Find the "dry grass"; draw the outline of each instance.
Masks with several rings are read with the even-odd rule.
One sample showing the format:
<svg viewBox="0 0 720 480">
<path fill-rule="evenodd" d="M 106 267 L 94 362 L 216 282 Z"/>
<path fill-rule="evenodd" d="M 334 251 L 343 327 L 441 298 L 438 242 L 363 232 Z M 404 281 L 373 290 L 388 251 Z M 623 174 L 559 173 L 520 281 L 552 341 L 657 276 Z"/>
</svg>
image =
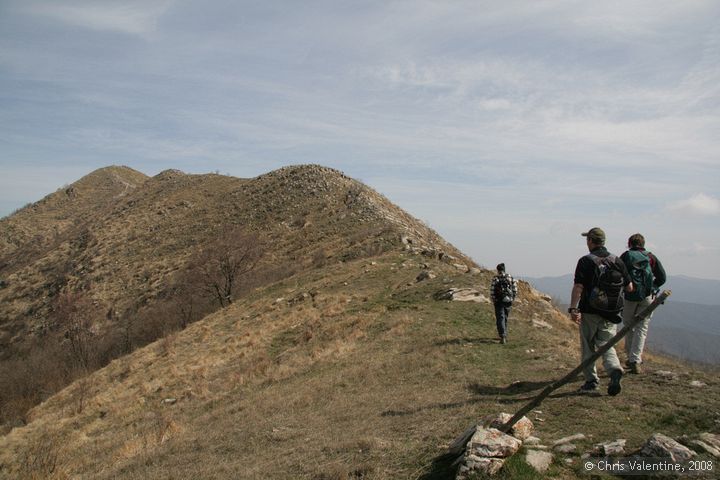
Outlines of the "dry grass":
<svg viewBox="0 0 720 480">
<path fill-rule="evenodd" d="M 52 295 L 81 288 L 104 316 L 93 325 L 100 330 L 114 326 L 148 340 L 164 337 L 64 388 L 27 414 L 27 424 L 0 438 L 0 478 L 152 478 L 343 479 L 452 478 L 449 467 L 439 459 L 447 445 L 470 424 L 489 413 L 516 410 L 549 381 L 560 377 L 578 362 L 577 332 L 565 317 L 521 283 L 521 296 L 511 315 L 509 345 L 497 345 L 492 308 L 486 304 L 435 301 L 432 294 L 448 287 L 488 286 L 491 272 L 463 274 L 446 262 L 400 250 L 400 234 L 410 236 L 418 250 L 444 250 L 470 266 L 471 262 L 428 229 L 373 191 L 336 172 L 316 167 L 286 168 L 248 181 L 217 175 L 191 176 L 168 171 L 121 195 L 105 173 L 80 182 L 71 197 L 48 198 L 54 210 L 31 209 L 7 222 L 16 232 L 3 237 L 2 251 L 28 244 L 23 232 L 36 219 L 58 224 L 41 232 L 59 231 L 36 241 L 20 263 L 0 267 L 9 286 L 0 291 L 0 341 L 38 351 L 31 329 L 42 327 Z M 661 357 L 649 357 L 652 368 L 678 371 L 679 377 L 672 381 L 650 374 L 628 378 L 620 397 L 580 397 L 573 394 L 574 384 L 555 393 L 534 416 L 540 437 L 547 441 L 580 431 L 589 436 L 582 449 L 598 441 L 626 438 L 632 448 L 656 430 L 671 435 L 718 429 L 720 388 L 713 370 L 698 370 Z M 228 225 L 245 225 L 268 244 L 259 273 L 233 304 L 177 332 L 167 326 L 188 324 L 170 296 L 193 254 Z M 77 226 L 65 208 L 73 197 L 92 203 L 91 191 L 109 192 L 113 200 L 84 210 Z M 19 363 L 16 371 L 0 370 L 9 385 L 25 388 L 22 373 L 35 370 Z M 513 460 L 503 474 L 505 478 L 530 478 L 523 461 Z M 577 478 L 577 469 L 558 464 L 548 474 L 554 478 Z M 424 262 L 439 275 L 433 281 L 414 282 Z M 30 387 L 16 410 L 45 398 Z M 700 390 L 687 387 L 693 378 L 709 384 Z M 547 321 L 553 329 L 533 327 L 532 319 Z"/>
<path fill-rule="evenodd" d="M 26 385 L 29 394 L 14 396 L 16 381 L 6 382 L 17 362 L 29 361 L 39 349 L 61 349 L 68 343 L 58 317 L 57 298 L 76 293 L 92 303 L 93 358 L 83 362 L 83 370 L 93 370 L 126 353 L 181 328 L 219 308 L 213 298 L 196 298 L 187 316 L 178 315 L 189 292 L 203 294 L 189 268 L 202 249 L 216 245 L 219 235 L 239 226 L 257 236 L 263 247 L 263 256 L 251 275 L 245 275 L 232 291 L 236 299 L 257 288 L 299 273 L 320 269 L 338 262 L 371 257 L 397 248 L 401 235 L 411 235 L 418 243 L 449 252 L 458 257 L 462 255 L 427 228 L 370 189 L 336 171 L 316 166 L 301 166 L 282 169 L 250 180 L 218 175 L 188 175 L 172 170 L 150 178 L 126 168 L 112 167 L 95 172 L 0 222 L 0 352 L 0 430 L 24 420 L 26 409 L 57 390 L 57 382 L 44 382 Z M 75 379 L 76 374 L 54 376 Z"/>
<path fill-rule="evenodd" d="M 546 383 L 565 373 L 577 360 L 577 334 L 564 317 L 521 285 L 521 299 L 511 315 L 511 343 L 502 347 L 495 342 L 494 319 L 489 305 L 432 300 L 432 294 L 446 286 L 442 278 L 450 278 L 452 286 L 488 285 L 489 273 L 465 275 L 438 261 L 422 259 L 440 274 L 436 280 L 414 283 L 419 267 L 401 267 L 410 257 L 394 252 L 368 261 L 328 265 L 322 270 L 294 277 L 262 290 L 175 335 L 118 360 L 89 377 L 84 409 L 77 411 L 74 385 L 33 410 L 31 423 L 0 440 L 2 472 L 17 472 L 26 447 L 46 435 L 68 448 L 57 468 L 78 478 L 145 478 L 350 479 L 449 478 L 448 467 L 436 461 L 450 442 L 470 424 L 489 413 L 513 411 Z M 657 430 L 671 435 L 716 428 L 719 387 L 710 372 L 682 371 L 678 381 L 662 380 L 652 375 L 629 378 L 620 397 L 577 397 L 568 386 L 546 401 L 542 414 L 534 414 L 539 436 L 547 441 L 580 431 L 591 437 L 583 447 L 598 441 L 626 438 L 632 447 Z M 575 478 L 578 471 L 556 464 L 552 473 L 558 478 Z M 705 389 L 682 390 L 692 377 L 709 383 Z M 677 370 L 679 365 L 653 357 L 654 367 Z M 552 330 L 531 327 L 533 317 L 552 324 Z M 510 466 L 508 472 L 522 472 L 522 466 Z"/>
</svg>

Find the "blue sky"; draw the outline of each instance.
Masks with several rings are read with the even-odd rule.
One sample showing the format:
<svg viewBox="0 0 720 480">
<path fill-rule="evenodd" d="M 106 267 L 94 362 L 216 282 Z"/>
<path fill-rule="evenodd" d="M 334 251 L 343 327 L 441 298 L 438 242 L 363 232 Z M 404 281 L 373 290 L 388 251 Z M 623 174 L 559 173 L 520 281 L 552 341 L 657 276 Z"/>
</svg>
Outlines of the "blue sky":
<svg viewBox="0 0 720 480">
<path fill-rule="evenodd" d="M 586 247 L 579 233 L 597 225 L 607 230 L 609 248 L 620 254 L 630 233 L 642 232 L 671 273 L 720 279 L 720 3 L 713 0 L 568 1 L 229 1 L 144 0 L 140 1 L 0 0 L 0 215 L 4 215 L 100 167 L 120 163 L 152 175 L 171 167 L 191 173 L 221 172 L 248 178 L 288 164 L 317 163 L 337 168 L 378 190 L 487 267 L 504 260 L 512 273 L 537 276 L 569 273 Z"/>
</svg>

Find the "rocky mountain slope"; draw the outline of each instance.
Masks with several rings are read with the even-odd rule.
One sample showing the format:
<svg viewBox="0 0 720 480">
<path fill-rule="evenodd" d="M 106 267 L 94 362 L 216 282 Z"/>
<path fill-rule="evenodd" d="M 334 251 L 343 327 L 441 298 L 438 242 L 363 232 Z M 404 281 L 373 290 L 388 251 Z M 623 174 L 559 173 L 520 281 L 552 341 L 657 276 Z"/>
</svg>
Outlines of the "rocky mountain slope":
<svg viewBox="0 0 720 480">
<path fill-rule="evenodd" d="M 26 410 L 75 379 L 130 351 L 199 319 L 254 288 L 322 265 L 371 256 L 400 246 L 463 265 L 472 263 L 434 232 L 371 189 L 335 170 L 313 165 L 287 167 L 249 180 L 220 175 L 189 175 L 170 169 L 150 178 L 127 167 L 108 167 L 97 171 L 0 221 L 0 427 L 22 423 Z M 206 266 L 227 260 L 248 245 L 260 258 L 250 273 L 232 279 L 232 291 L 222 293 L 221 304 L 208 290 Z"/>
<path fill-rule="evenodd" d="M 22 422 L 0 437 L 0 478 L 156 478 L 341 479 L 454 478 L 454 469 L 443 457 L 449 444 L 470 425 L 489 414 L 518 409 L 549 382 L 565 374 L 578 362 L 577 329 L 542 295 L 523 282 L 511 316 L 509 344 L 497 344 L 492 307 L 487 300 L 491 272 L 478 268 L 430 230 L 375 192 L 333 170 L 313 166 L 285 168 L 251 180 L 166 172 L 145 182 L 104 213 L 102 227 L 88 226 L 94 237 L 77 263 L 63 288 L 86 288 L 96 302 L 133 303 L 133 296 L 144 295 L 147 303 L 166 301 L 164 290 L 202 242 L 211 242 L 223 224 L 237 222 L 262 236 L 266 251 L 259 270 L 295 265 L 285 276 L 271 276 L 237 297 L 230 305 L 78 379 L 31 410 Z M 662 357 L 651 358 L 646 374 L 626 379 L 621 396 L 576 396 L 574 384 L 559 390 L 531 415 L 538 437 L 547 442 L 581 432 L 577 453 L 559 453 L 545 475 L 530 469 L 519 457 L 505 465 L 500 478 L 583 478 L 579 453 L 591 450 L 595 443 L 625 439 L 630 450 L 658 431 L 673 436 L 718 431 L 720 423 L 720 388 L 715 371 L 699 371 Z M 6 271 L 17 302 L 22 301 L 22 280 L 39 268 L 38 261 L 29 266 Z M 447 292 L 459 290 L 462 301 L 450 301 Z"/>
<path fill-rule="evenodd" d="M 53 298 L 64 291 L 82 291 L 103 311 L 133 312 L 168 293 L 168 288 L 177 283 L 176 276 L 198 250 L 212 242 L 225 228 L 238 227 L 258 235 L 264 246 L 264 266 L 285 266 L 288 270 L 297 271 L 321 261 L 353 258 L 400 243 L 401 236 L 413 238 L 419 246 L 461 257 L 459 253 L 430 230 L 367 187 L 333 170 L 316 166 L 299 166 L 286 168 L 249 180 L 217 175 L 187 175 L 177 171 L 165 171 L 151 179 L 126 167 L 110 167 L 96 171 L 75 183 L 0 221 L 0 282 L 0 357 L 24 348 L 29 339 L 53 329 L 47 322 Z"/>
</svg>

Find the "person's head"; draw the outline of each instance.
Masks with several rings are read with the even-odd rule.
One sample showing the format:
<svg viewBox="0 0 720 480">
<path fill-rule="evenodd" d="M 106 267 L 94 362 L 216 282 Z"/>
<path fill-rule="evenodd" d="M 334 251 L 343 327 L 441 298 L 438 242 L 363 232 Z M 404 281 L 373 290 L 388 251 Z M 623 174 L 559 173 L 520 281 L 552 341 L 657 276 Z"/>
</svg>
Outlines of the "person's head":
<svg viewBox="0 0 720 480">
<path fill-rule="evenodd" d="M 496 268 L 498 273 L 505 273 L 505 264 L 503 263 L 499 263 Z"/>
<path fill-rule="evenodd" d="M 588 231 L 581 234 L 583 236 L 587 238 L 587 244 L 589 249 L 591 250 L 596 247 L 603 246 L 605 245 L 606 238 L 605 233 L 601 228 L 597 227 L 593 227 Z"/>
<path fill-rule="evenodd" d="M 636 233 L 629 237 L 628 242 L 628 247 L 631 248 L 644 248 L 645 246 L 645 240 L 642 234 L 638 233 Z"/>
</svg>

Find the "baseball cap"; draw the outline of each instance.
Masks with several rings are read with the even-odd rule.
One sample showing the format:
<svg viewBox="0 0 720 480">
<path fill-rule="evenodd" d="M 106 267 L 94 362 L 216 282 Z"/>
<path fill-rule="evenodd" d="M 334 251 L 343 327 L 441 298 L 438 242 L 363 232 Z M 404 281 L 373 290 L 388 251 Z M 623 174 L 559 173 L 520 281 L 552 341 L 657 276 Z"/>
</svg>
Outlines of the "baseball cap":
<svg viewBox="0 0 720 480">
<path fill-rule="evenodd" d="M 583 236 L 588 237 L 592 239 L 599 240 L 603 242 L 606 240 L 606 236 L 604 231 L 601 228 L 597 227 L 593 227 L 588 231 L 581 234 Z"/>
</svg>

